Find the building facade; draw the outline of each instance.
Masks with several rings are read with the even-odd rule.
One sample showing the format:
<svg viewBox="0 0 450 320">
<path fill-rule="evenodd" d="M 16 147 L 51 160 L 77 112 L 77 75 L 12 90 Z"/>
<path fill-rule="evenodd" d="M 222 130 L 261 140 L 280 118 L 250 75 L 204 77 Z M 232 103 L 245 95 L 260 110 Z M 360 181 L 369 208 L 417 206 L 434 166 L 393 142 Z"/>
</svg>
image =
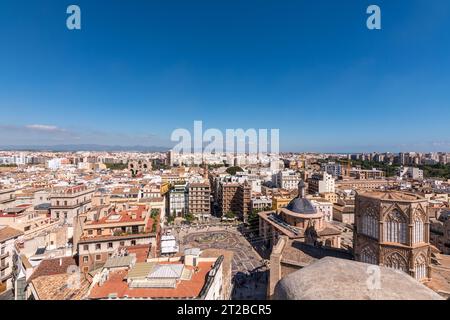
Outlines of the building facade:
<svg viewBox="0 0 450 320">
<path fill-rule="evenodd" d="M 50 203 L 51 201 L 50 213 L 53 220 L 57 220 L 72 225 L 75 217 L 91 209 L 92 196 L 96 190 L 83 185 L 69 187 L 55 190 L 50 195 Z"/>
<path fill-rule="evenodd" d="M 335 191 L 335 180 L 332 175 L 325 172 L 323 173 L 316 173 L 312 175 L 311 176 L 308 180 L 308 192 L 311 194 L 330 193 L 334 193 Z"/>
<path fill-rule="evenodd" d="M 428 203 L 426 199 L 416 194 L 393 191 L 389 192 L 374 192 L 357 193 L 355 201 L 354 253 L 356 261 L 386 266 L 406 272 L 420 281 L 424 281 L 430 278 L 431 249 L 429 244 L 430 238 L 430 228 L 427 210 Z"/>
<path fill-rule="evenodd" d="M 4 291 L 13 289 L 14 284 L 13 277 L 14 267 L 13 258 L 16 253 L 15 242 L 23 236 L 23 232 L 17 230 L 10 227 L 0 227 L 0 293 L 4 292 Z"/>
<path fill-rule="evenodd" d="M 183 217 L 188 211 L 189 204 L 188 203 L 188 192 L 186 184 L 176 184 L 173 188 L 169 193 L 169 206 L 168 204 L 169 215 L 176 217 Z"/>
<path fill-rule="evenodd" d="M 196 216 L 201 217 L 209 216 L 211 213 L 211 189 L 209 183 L 191 183 L 187 185 L 188 191 L 188 212 Z"/>
<path fill-rule="evenodd" d="M 246 222 L 246 219 L 251 207 L 251 188 L 247 181 L 243 183 L 231 182 L 220 182 L 219 186 L 218 195 L 218 202 L 220 213 L 224 215 L 232 211 L 236 216 Z"/>
</svg>

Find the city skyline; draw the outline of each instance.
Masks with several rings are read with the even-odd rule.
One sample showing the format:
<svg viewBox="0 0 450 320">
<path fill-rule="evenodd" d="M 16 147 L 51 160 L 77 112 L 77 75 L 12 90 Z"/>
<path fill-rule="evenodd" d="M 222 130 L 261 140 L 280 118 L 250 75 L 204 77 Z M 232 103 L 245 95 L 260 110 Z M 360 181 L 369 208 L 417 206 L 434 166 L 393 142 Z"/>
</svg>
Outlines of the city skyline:
<svg viewBox="0 0 450 320">
<path fill-rule="evenodd" d="M 450 151 L 450 130 L 447 124 L 450 113 L 447 103 L 450 97 L 446 85 L 449 81 L 450 36 L 446 31 L 449 26 L 450 4 L 441 0 L 436 8 L 419 1 L 378 1 L 382 14 L 382 30 L 368 30 L 365 24 L 367 3 L 356 1 L 315 3 L 303 1 L 274 2 L 196 1 L 185 3 L 179 1 L 143 3 L 133 0 L 127 7 L 118 1 L 99 2 L 77 1 L 82 13 L 82 30 L 69 31 L 65 26 L 67 4 L 47 0 L 27 2 L 25 12 L 21 1 L 0 4 L 0 35 L 8 45 L 0 52 L 0 147 L 75 145 L 140 146 L 173 147 L 169 134 L 178 127 L 192 130 L 193 120 L 203 120 L 207 128 L 226 128 L 280 128 L 280 152 L 386 152 L 412 151 L 425 152 Z"/>
</svg>

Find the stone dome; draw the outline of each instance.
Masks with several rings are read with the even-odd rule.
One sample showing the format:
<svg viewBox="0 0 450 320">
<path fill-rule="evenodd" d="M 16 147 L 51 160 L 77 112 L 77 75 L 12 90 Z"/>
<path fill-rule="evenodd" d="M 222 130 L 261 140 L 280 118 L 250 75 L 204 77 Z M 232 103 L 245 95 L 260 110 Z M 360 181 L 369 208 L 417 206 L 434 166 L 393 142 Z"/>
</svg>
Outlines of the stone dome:
<svg viewBox="0 0 450 320">
<path fill-rule="evenodd" d="M 404 272 L 381 266 L 377 266 L 349 260 L 330 257 L 326 257 L 309 265 L 282 278 L 277 284 L 274 292 L 273 299 L 278 300 L 444 300 L 441 296 L 416 280 Z M 379 286 L 371 288 L 372 282 L 368 281 L 372 273 L 373 279 L 379 279 Z M 374 274 L 378 267 L 380 272 L 378 278 Z"/>
</svg>

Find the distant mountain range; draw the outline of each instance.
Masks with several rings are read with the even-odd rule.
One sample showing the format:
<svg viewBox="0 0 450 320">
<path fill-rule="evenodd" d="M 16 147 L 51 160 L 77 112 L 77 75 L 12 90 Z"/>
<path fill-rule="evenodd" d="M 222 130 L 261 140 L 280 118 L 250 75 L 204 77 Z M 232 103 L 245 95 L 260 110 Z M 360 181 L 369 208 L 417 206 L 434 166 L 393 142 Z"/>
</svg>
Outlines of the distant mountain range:
<svg viewBox="0 0 450 320">
<path fill-rule="evenodd" d="M 100 151 L 107 152 L 122 151 L 126 151 L 133 152 L 131 151 L 142 152 L 165 152 L 170 150 L 170 147 L 150 146 L 143 146 L 139 145 L 133 146 L 104 145 L 88 144 L 71 144 L 69 145 L 12 145 L 0 146 L 0 151 L 51 151 L 60 152 L 83 151 Z"/>
</svg>

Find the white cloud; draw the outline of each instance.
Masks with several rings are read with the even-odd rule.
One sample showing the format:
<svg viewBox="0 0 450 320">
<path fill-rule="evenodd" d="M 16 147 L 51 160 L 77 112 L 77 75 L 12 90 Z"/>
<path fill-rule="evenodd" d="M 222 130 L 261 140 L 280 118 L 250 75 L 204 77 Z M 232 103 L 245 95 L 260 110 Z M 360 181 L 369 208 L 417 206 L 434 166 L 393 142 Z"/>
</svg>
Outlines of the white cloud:
<svg viewBox="0 0 450 320">
<path fill-rule="evenodd" d="M 24 126 L 28 129 L 41 131 L 50 132 L 64 132 L 65 130 L 66 129 L 62 129 L 56 126 L 50 125 L 36 124 L 32 124 L 34 125 L 30 125 Z"/>
</svg>

